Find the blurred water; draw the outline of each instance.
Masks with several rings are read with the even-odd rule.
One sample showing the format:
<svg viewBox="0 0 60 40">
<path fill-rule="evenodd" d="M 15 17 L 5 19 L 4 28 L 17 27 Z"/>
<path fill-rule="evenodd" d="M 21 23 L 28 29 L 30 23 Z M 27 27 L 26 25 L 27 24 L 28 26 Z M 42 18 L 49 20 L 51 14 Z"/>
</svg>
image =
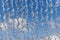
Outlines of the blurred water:
<svg viewBox="0 0 60 40">
<path fill-rule="evenodd" d="M 60 40 L 60 35 L 59 37 L 60 33 L 60 31 L 59 33 L 60 29 L 60 10 L 59 12 L 60 8 L 60 1 L 58 0 L 1 0 L 0 3 L 0 40 Z"/>
</svg>

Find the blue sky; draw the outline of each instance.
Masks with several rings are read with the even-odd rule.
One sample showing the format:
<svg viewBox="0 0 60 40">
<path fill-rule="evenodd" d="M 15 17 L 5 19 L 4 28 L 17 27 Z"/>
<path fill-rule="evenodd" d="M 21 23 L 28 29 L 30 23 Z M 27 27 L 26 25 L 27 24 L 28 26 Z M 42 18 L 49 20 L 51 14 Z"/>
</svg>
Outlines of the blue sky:
<svg viewBox="0 0 60 40">
<path fill-rule="evenodd" d="M 51 3 L 50 0 L 48 0 L 48 11 L 47 11 L 48 13 L 45 12 L 46 11 L 46 6 L 47 6 L 47 4 L 46 4 L 46 0 L 34 0 L 31 2 L 31 0 L 27 0 L 27 6 L 28 8 L 26 8 L 26 3 L 25 3 L 25 0 L 22 1 L 22 0 L 19 1 L 19 0 L 18 0 L 18 2 L 16 0 L 13 0 L 13 8 L 11 3 L 11 0 L 4 0 L 3 4 L 4 4 L 4 8 L 6 9 L 3 11 L 3 8 L 2 8 L 2 2 L 3 0 L 0 0 L 0 23 L 2 22 L 3 23 L 4 22 L 4 15 L 6 15 L 6 22 L 8 24 L 8 17 L 10 16 L 8 15 L 10 13 L 11 16 L 10 17 L 11 19 L 22 18 L 24 20 L 24 19 L 28 21 L 29 24 L 28 27 L 33 27 L 34 31 L 27 31 L 27 32 L 25 32 L 25 34 L 23 34 L 22 31 L 21 34 L 18 35 L 18 33 L 17 32 L 20 32 L 18 31 L 19 29 L 14 29 L 14 27 L 11 26 L 10 31 L 12 31 L 10 32 L 10 36 L 12 38 L 12 40 L 15 40 L 15 38 L 14 38 L 14 32 L 17 34 L 18 37 L 20 37 L 21 40 L 24 40 L 24 35 L 27 37 L 29 37 L 32 40 L 32 36 L 36 36 L 38 34 L 40 38 L 40 36 L 46 36 L 51 34 L 57 34 L 57 30 L 59 33 L 60 27 L 57 28 L 50 28 L 50 24 L 53 24 L 53 26 L 52 27 L 54 27 L 56 25 L 56 23 L 53 24 L 53 22 L 55 22 L 56 21 L 57 23 L 60 24 L 57 22 L 57 20 L 59 20 L 60 21 L 59 19 L 60 19 L 59 17 L 60 17 L 60 1 L 58 2 L 58 4 L 57 4 L 59 6 L 55 7 L 56 5 L 55 4 L 57 2 L 57 0 L 52 0 L 52 5 L 53 5 L 52 7 L 50 7 L 50 4 Z M 5 38 L 6 37 L 6 33 L 8 33 L 6 31 L 1 31 L 1 29 L 0 29 L 0 38 L 2 38 L 2 37 Z M 31 26 L 32 25 L 32 13 L 31 12 L 32 12 L 32 9 L 34 13 L 34 18 L 33 17 L 34 21 L 33 22 L 35 23 L 35 26 Z M 42 8 L 42 16 L 43 16 L 44 20 L 42 21 L 42 18 L 40 14 L 41 13 L 41 8 Z M 36 17 L 38 15 L 38 19 L 37 20 L 39 20 L 37 21 L 38 25 L 36 26 Z M 46 20 L 46 15 L 48 14 L 48 24 Z M 26 19 L 26 13 L 28 9 L 28 16 L 27 19 Z M 51 20 L 51 16 L 53 17 L 53 20 L 52 23 L 50 23 L 50 20 Z M 52 15 L 50 15 L 51 10 L 53 10 L 53 12 Z M 24 12 L 23 17 L 21 17 L 21 14 Z M 41 25 L 42 22 L 44 22 L 44 24 L 43 25 Z M 44 5 L 42 5 L 42 3 L 39 2 L 43 2 Z M 36 10 L 36 7 L 38 7 L 38 9 Z M 56 11 L 57 11 L 57 16 L 56 16 Z M 36 40 L 35 38 L 37 37 L 34 37 L 34 40 Z M 14 12 L 11 11 L 14 9 Z M 34 7 L 31 9 L 31 7 Z M 17 8 L 20 8 L 17 10 Z M 37 4 L 38 6 L 35 5 Z M 36 3 L 35 1 L 37 1 Z M 37 14 L 38 11 L 38 14 Z M 5 39 L 8 40 L 8 39 Z M 32 4 L 33 3 L 33 5 Z M 8 9 L 8 8 L 10 8 Z M 21 10 L 21 9 L 23 9 Z M 13 14 L 15 14 L 13 15 Z M 41 29 L 42 28 L 42 30 Z M 33 35 L 32 34 L 33 33 Z M 38 3 L 38 4 L 37 3 Z M 17 5 L 16 5 L 17 4 Z M 54 7 L 53 6 L 54 6 Z M 57 9 L 56 8 L 57 8 Z M 56 9 L 56 10 L 55 9 Z M 4 12 L 4 13 L 3 13 Z M 58 19 L 57 18 L 58 18 Z M 57 20 L 56 19 L 57 19 Z M 50 24 L 49 24 L 50 23 Z M 0 24 L 1 25 L 1 24 Z M 48 32 L 47 32 L 48 31 Z M 0 39 L 1 40 L 1 39 Z"/>
</svg>

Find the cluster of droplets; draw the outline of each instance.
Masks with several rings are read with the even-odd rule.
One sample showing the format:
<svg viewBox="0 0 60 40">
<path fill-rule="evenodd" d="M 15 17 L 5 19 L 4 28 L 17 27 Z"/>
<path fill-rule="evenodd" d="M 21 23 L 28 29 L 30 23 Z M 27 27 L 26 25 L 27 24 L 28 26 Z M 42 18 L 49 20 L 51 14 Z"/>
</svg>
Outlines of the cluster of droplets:
<svg viewBox="0 0 60 40">
<path fill-rule="evenodd" d="M 1 26 L 2 28 L 2 31 L 6 31 L 6 37 L 5 37 L 5 40 L 14 40 L 10 37 L 10 32 L 11 30 L 10 30 L 11 26 L 13 29 L 16 29 L 14 30 L 15 33 L 14 33 L 14 36 L 16 40 L 21 40 L 22 37 L 18 36 L 21 35 L 21 33 L 23 34 L 24 37 L 23 37 L 23 40 L 50 40 L 49 38 L 45 38 L 43 36 L 42 37 L 39 35 L 39 33 L 41 30 L 44 30 L 45 31 L 46 30 L 46 37 L 47 35 L 49 36 L 48 34 L 50 34 L 51 35 L 52 34 L 51 32 L 52 32 L 52 29 L 57 28 L 57 26 L 60 26 L 59 23 L 57 23 L 56 21 L 54 21 L 54 17 L 53 14 L 54 14 L 54 9 L 56 13 L 55 14 L 56 14 L 56 17 L 58 17 L 57 7 L 59 6 L 59 0 L 56 0 L 56 2 L 54 6 L 52 0 L 46 0 L 46 5 L 44 4 L 44 0 L 39 1 L 39 0 L 30 0 L 30 2 L 31 4 L 28 4 L 28 2 L 29 0 L 16 0 L 14 1 L 14 0 L 10 0 L 10 2 L 11 4 L 9 5 L 9 0 L 2 0 L 2 12 L 4 14 L 3 20 L 4 19 L 4 22 L 3 23 L 0 23 Z M 43 26 L 44 27 L 44 25 L 46 25 L 47 24 L 48 25 L 48 29 L 46 29 L 44 30 Z M 46 7 L 46 9 L 44 10 L 44 8 L 43 7 Z M 46 16 L 44 15 L 44 12 L 45 12 Z M 50 20 L 49 20 L 49 15 L 50 15 Z M 32 37 L 29 37 L 30 34 Z M 15 30 L 17 30 L 17 32 L 15 32 Z M 31 10 L 29 9 L 30 6 Z M 13 18 L 10 17 L 14 16 Z M 4 39 L 1 39 L 1 40 L 4 40 Z M 29 13 L 30 10 L 31 12 Z M 41 3 L 39 4 L 39 2 Z M 12 7 L 10 8 L 10 6 Z M 36 7 L 34 8 L 34 6 Z M 12 11 L 10 12 L 10 10 Z M 50 31 L 48 31 L 50 29 Z M 18 3 L 21 2 L 21 3 Z M 40 10 L 39 7 L 40 7 Z M 28 21 L 31 20 L 31 21 Z M 32 31 L 32 32 L 29 32 Z M 14 4 L 14 3 L 16 3 Z M 14 6 L 15 5 L 15 7 Z M 39 5 L 41 5 L 39 6 Z M 7 15 L 9 15 L 7 16 Z M 31 16 L 29 17 L 29 16 Z M 30 18 L 30 17 L 32 17 Z M 39 29 L 41 29 L 39 30 Z M 51 39 L 51 40 L 53 40 Z M 50 9 L 49 8 L 50 8 Z M 35 9 L 35 10 L 34 9 Z M 40 12 L 39 12 L 40 11 Z M 31 14 L 31 15 L 30 15 Z M 15 16 L 14 16 L 15 15 Z M 44 15 L 44 16 L 43 16 Z M 15 18 L 14 18 L 15 17 Z M 38 32 L 39 31 L 39 32 Z M 34 33 L 35 32 L 35 33 Z M 35 33 L 36 33 L 36 34 Z M 51 34 L 50 34 L 51 33 Z M 28 36 L 27 36 L 28 35 Z M 57 39 L 56 40 L 57 40 Z"/>
</svg>

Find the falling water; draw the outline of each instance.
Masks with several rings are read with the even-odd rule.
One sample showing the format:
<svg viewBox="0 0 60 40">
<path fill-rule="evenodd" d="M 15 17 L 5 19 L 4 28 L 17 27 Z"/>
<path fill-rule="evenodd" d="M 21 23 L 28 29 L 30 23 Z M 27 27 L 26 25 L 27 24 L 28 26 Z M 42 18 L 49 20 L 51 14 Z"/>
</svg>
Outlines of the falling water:
<svg viewBox="0 0 60 40">
<path fill-rule="evenodd" d="M 59 10 L 60 5 L 59 0 L 55 0 L 53 3 L 53 0 L 1 0 L 0 3 L 1 3 L 0 6 L 0 40 L 60 40 L 60 35 L 59 37 L 60 33 L 59 30 L 60 32 L 60 14 L 59 16 L 60 13 L 59 12 L 60 8 Z"/>
</svg>

